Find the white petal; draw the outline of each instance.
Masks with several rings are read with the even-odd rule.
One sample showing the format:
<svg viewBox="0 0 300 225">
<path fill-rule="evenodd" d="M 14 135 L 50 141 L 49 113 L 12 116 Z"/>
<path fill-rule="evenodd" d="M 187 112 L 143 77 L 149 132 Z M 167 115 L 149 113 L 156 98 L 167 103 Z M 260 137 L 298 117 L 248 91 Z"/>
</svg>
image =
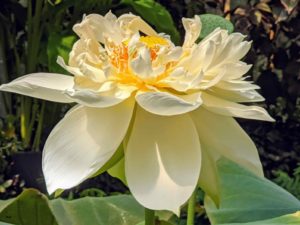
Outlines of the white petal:
<svg viewBox="0 0 300 225">
<path fill-rule="evenodd" d="M 131 30 L 132 33 L 136 33 L 136 32 L 140 31 L 149 36 L 157 36 L 157 34 L 155 30 L 143 20 L 138 16 L 137 16 L 130 14 L 124 14 L 118 18 L 118 22 L 119 22 L 122 29 L 127 29 Z"/>
<path fill-rule="evenodd" d="M 63 94 L 64 90 L 70 88 L 74 85 L 74 77 L 60 74 L 50 73 L 32 73 L 34 74 L 29 74 L 16 79 L 11 82 L 7 84 L 3 84 L 0 86 L 0 90 L 3 91 L 11 92 L 20 94 L 36 98 L 38 98 L 50 101 L 66 103 L 75 102 Z"/>
<path fill-rule="evenodd" d="M 152 63 L 150 54 L 149 49 L 148 49 L 145 47 L 141 47 L 138 52 L 138 56 L 135 59 L 131 60 L 130 65 L 135 74 L 142 79 L 149 78 L 151 75 L 153 71 L 152 68 Z"/>
<path fill-rule="evenodd" d="M 227 116 L 238 117 L 248 119 L 252 119 L 270 121 L 274 122 L 274 119 L 270 116 L 266 110 L 261 107 L 255 106 L 247 106 L 233 102 L 228 101 L 206 93 L 202 93 L 203 103 L 203 107 L 212 112 L 222 115 Z"/>
<path fill-rule="evenodd" d="M 199 107 L 202 102 L 200 93 L 189 94 L 185 95 L 179 95 L 171 94 L 167 92 L 161 92 L 138 92 L 136 96 L 136 100 L 140 106 L 149 112 L 160 115 L 168 116 L 182 114 L 193 110 Z"/>
<path fill-rule="evenodd" d="M 211 94 L 230 101 L 235 102 L 241 102 L 239 103 L 246 102 L 260 102 L 265 100 L 264 97 L 263 97 L 255 90 L 238 91 L 226 90 L 216 87 L 212 87 L 208 92 L 208 93 L 212 93 Z"/>
<path fill-rule="evenodd" d="M 166 117 L 151 114 L 138 107 L 135 120 L 132 131 L 125 154 L 125 172 L 129 188 L 135 198 L 145 207 L 156 210 L 170 210 L 177 213 L 180 206 L 186 202 L 194 190 L 199 176 L 201 164 L 201 152 L 197 132 L 191 119 L 188 114 L 183 115 Z"/>
<path fill-rule="evenodd" d="M 80 89 L 78 90 L 74 89 L 70 89 L 66 90 L 65 94 L 76 101 L 76 102 L 86 106 L 93 107 L 100 107 L 98 108 L 109 107 L 115 105 L 121 102 L 130 97 L 132 92 L 137 88 L 133 87 L 129 87 L 121 86 L 117 84 L 111 86 L 106 89 L 103 88 L 107 82 L 102 85 L 103 90 L 101 90 L 101 89 L 97 91 L 86 89 Z"/>
<path fill-rule="evenodd" d="M 170 87 L 180 92 L 186 92 L 187 90 L 194 89 L 198 89 L 201 82 L 204 74 L 201 70 L 199 74 L 192 74 L 190 73 L 182 67 L 179 67 L 173 70 L 167 78 L 165 78 L 158 82 L 161 86 L 162 87 Z"/>
<path fill-rule="evenodd" d="M 183 18 L 182 21 L 186 34 L 185 35 L 185 39 L 183 45 L 184 49 L 186 47 L 191 47 L 199 37 L 202 25 L 200 19 L 200 17 L 196 15 L 193 19 L 189 18 Z"/>
<path fill-rule="evenodd" d="M 228 81 L 220 81 L 216 86 L 216 87 L 227 90 L 236 91 L 245 91 L 259 89 L 261 88 L 259 86 L 252 83 L 252 82 L 241 80 L 232 80 Z"/>
<path fill-rule="evenodd" d="M 89 108 L 84 106 L 80 106 L 73 109 L 58 123 L 49 136 L 46 142 L 43 153 L 43 170 L 48 191 L 50 194 L 59 189 L 67 189 L 77 185 L 95 173 L 108 161 L 120 144 L 126 134 L 132 114 L 133 108 L 133 101 L 127 101 L 114 107 L 101 109 L 95 108 Z"/>
<path fill-rule="evenodd" d="M 225 67 L 227 71 L 227 74 L 226 74 L 224 79 L 228 80 L 241 78 L 241 77 L 249 71 L 252 66 L 253 65 L 249 65 L 243 62 L 239 61 L 240 62 L 231 63 L 227 63 L 226 62 Z"/>
<path fill-rule="evenodd" d="M 263 172 L 262 167 L 257 150 L 253 142 L 239 125 L 233 118 L 221 116 L 210 112 L 202 108 L 200 108 L 190 113 L 196 126 L 199 136 L 201 144 L 203 160 L 202 161 L 202 166 L 199 183 L 202 188 L 212 197 L 216 200 L 218 192 L 217 188 L 216 161 L 222 156 L 226 157 L 243 166 L 258 175 L 263 177 Z"/>
<path fill-rule="evenodd" d="M 116 21 L 114 21 L 110 19 L 97 14 L 91 14 L 89 15 L 84 17 L 81 23 L 75 24 L 73 28 L 74 32 L 80 37 L 84 39 L 95 39 L 103 43 L 105 42 L 105 37 L 108 37 L 116 43 L 121 43 L 123 38 L 122 31 Z"/>
<path fill-rule="evenodd" d="M 214 86 L 220 82 L 225 75 L 226 73 L 226 69 L 224 68 L 221 70 L 215 75 L 211 77 L 204 77 L 200 85 L 199 86 L 200 89 L 204 90 Z"/>
</svg>

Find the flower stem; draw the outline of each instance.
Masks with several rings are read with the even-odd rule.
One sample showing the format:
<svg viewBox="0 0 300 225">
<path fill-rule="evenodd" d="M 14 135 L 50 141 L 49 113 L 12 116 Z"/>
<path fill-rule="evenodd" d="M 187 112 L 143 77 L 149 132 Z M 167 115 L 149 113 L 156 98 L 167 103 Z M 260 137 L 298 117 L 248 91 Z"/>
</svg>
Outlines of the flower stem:
<svg viewBox="0 0 300 225">
<path fill-rule="evenodd" d="M 188 206 L 187 219 L 187 225 L 194 225 L 195 210 L 196 198 L 196 190 L 195 190 L 190 198 L 188 202 Z"/>
<path fill-rule="evenodd" d="M 145 208 L 145 225 L 155 225 L 155 211 L 150 209 Z"/>
</svg>

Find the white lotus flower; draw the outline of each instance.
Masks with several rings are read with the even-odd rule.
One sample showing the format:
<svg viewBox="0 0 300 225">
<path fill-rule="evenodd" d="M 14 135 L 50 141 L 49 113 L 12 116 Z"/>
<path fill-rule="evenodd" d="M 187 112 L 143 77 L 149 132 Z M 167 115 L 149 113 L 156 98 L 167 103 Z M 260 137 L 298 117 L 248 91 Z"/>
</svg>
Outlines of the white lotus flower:
<svg viewBox="0 0 300 225">
<path fill-rule="evenodd" d="M 200 33 L 201 23 L 198 15 L 191 19 L 183 18 L 183 23 L 186 33 L 182 47 L 175 46 L 166 35 L 157 33 L 139 17 L 131 14 L 126 14 L 118 18 L 110 12 L 104 16 L 93 14 L 86 16 L 81 23 L 75 25 L 74 30 L 80 38 L 73 46 L 67 66 L 61 57 L 57 62 L 74 76 L 49 73 L 35 73 L 24 76 L 1 86 L 1 90 L 26 95 L 51 101 L 68 103 L 73 102 L 77 103 L 56 126 L 47 139 L 43 153 L 43 169 L 49 194 L 58 189 L 67 189 L 77 185 L 97 172 L 114 154 L 120 143 L 124 144 L 125 173 L 128 186 L 134 196 L 141 204 L 150 209 L 178 211 L 179 207 L 187 201 L 198 183 L 209 194 L 217 200 L 216 173 L 215 163 L 218 158 L 224 156 L 244 166 L 259 175 L 263 175 L 261 164 L 254 144 L 233 117 L 271 121 L 273 120 L 263 108 L 255 106 L 247 106 L 239 103 L 263 101 L 262 97 L 256 92 L 257 86 L 246 80 L 243 76 L 251 66 L 240 61 L 249 50 L 251 43 L 243 40 L 244 36 L 239 33 L 228 34 L 226 30 L 217 29 L 199 43 L 195 43 Z"/>
</svg>

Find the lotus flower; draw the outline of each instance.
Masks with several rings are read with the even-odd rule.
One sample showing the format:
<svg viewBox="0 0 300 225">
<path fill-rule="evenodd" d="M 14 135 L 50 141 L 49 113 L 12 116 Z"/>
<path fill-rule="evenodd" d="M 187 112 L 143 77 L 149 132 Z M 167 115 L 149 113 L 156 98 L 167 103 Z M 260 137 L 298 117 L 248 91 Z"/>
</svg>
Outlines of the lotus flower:
<svg viewBox="0 0 300 225">
<path fill-rule="evenodd" d="M 112 157 L 120 145 L 124 145 L 124 158 L 126 181 L 133 196 L 144 206 L 151 209 L 178 211 L 179 207 L 187 201 L 198 184 L 213 198 L 217 200 L 218 192 L 216 185 L 216 160 L 222 156 L 229 158 L 259 175 L 264 176 L 256 147 L 233 117 L 271 121 L 274 121 L 262 107 L 239 104 L 265 100 L 255 91 L 260 87 L 244 79 L 243 75 L 252 67 L 241 61 L 252 44 L 244 40 L 245 36 L 239 33 L 228 34 L 226 30 L 216 29 L 200 42 L 196 43 L 201 30 L 201 22 L 199 16 L 181 19 L 186 32 L 182 46 L 175 46 L 167 35 L 158 33 L 139 17 L 132 14 L 127 14 L 117 17 L 110 12 L 104 16 L 93 14 L 84 17 L 82 22 L 74 26 L 74 31 L 80 38 L 74 45 L 67 65 L 59 56 L 58 63 L 74 76 L 51 73 L 35 73 L 24 76 L 0 87 L 2 91 L 12 92 L 56 102 L 69 103 L 73 102 L 77 103 L 54 128 L 46 141 L 43 152 L 43 170 L 49 194 L 59 189 L 70 189 L 98 172 Z"/>
</svg>

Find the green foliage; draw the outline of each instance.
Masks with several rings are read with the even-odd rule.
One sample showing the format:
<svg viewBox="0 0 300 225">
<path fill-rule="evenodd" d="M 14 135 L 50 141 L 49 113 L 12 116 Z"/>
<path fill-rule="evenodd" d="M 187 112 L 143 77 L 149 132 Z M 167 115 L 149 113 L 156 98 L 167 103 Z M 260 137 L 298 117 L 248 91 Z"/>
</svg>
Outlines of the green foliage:
<svg viewBox="0 0 300 225">
<path fill-rule="evenodd" d="M 173 43 L 179 44 L 180 37 L 176 27 L 170 14 L 167 9 L 160 4 L 153 0 L 122 0 L 121 2 L 128 5 L 132 6 L 135 11 L 143 18 L 148 22 L 153 25 L 154 25 L 157 31 L 160 32 L 165 32 L 165 33 L 170 35 L 172 40 L 175 42 Z"/>
<path fill-rule="evenodd" d="M 16 175 L 9 174 L 9 170 L 11 169 L 11 162 L 10 157 L 15 153 L 23 150 L 22 144 L 18 139 L 15 132 L 15 126 L 16 118 L 11 115 L 4 120 L 0 119 L 0 198 L 8 198 L 14 195 L 23 187 L 24 183 L 18 179 L 18 176 Z"/>
<path fill-rule="evenodd" d="M 206 36 L 217 28 L 219 28 L 224 29 L 228 31 L 228 33 L 232 33 L 234 29 L 234 27 L 232 23 L 224 18 L 220 16 L 211 14 L 201 14 L 200 17 L 202 23 L 202 27 L 199 39 L 201 40 L 202 39 L 206 37 Z"/>
<path fill-rule="evenodd" d="M 285 172 L 283 171 L 277 171 L 274 173 L 276 177 L 272 180 L 276 183 L 294 195 L 299 199 L 300 199 L 300 166 L 294 170 L 293 176 L 291 176 Z"/>
<path fill-rule="evenodd" d="M 300 211 L 300 201 L 280 187 L 266 179 L 256 176 L 240 166 L 222 157 L 217 163 L 217 169 L 219 184 L 218 182 L 220 193 L 220 201 L 218 207 L 215 203 L 209 196 L 206 196 L 205 203 L 205 207 L 209 218 L 212 224 L 243 223 L 251 222 L 269 219 Z"/>
<path fill-rule="evenodd" d="M 246 223 L 238 223 L 222 224 L 225 225 L 299 225 L 300 223 L 300 212 L 297 212 L 292 214 L 281 216 L 279 217 L 266 220 L 252 222 Z"/>
<path fill-rule="evenodd" d="M 67 73 L 62 67 L 57 64 L 57 57 L 60 56 L 66 61 L 64 62 L 68 62 L 69 54 L 75 41 L 77 38 L 75 35 L 63 36 L 57 33 L 53 33 L 49 36 L 47 49 L 48 61 L 48 66 L 49 72 L 52 72 L 65 74 Z"/>
<path fill-rule="evenodd" d="M 80 225 L 93 224 L 102 225 L 115 224 L 122 225 L 133 225 L 143 221 L 143 209 L 131 196 L 125 195 L 121 195 L 103 198 L 99 197 L 86 197 L 71 201 L 60 199 L 49 200 L 41 193 L 33 189 L 26 189 L 21 195 L 16 198 L 5 201 L 0 201 L 0 221 L 21 225 L 56 225 L 54 224 L 65 225 L 75 224 Z"/>
<path fill-rule="evenodd" d="M 17 198 L 4 201 L 0 201 L 0 221 L 21 225 L 42 225 L 40 224 L 47 225 L 55 225 L 57 224 L 53 215 L 52 215 L 48 205 L 47 198 L 40 193 L 33 190 L 28 189 L 21 194 Z"/>
</svg>

